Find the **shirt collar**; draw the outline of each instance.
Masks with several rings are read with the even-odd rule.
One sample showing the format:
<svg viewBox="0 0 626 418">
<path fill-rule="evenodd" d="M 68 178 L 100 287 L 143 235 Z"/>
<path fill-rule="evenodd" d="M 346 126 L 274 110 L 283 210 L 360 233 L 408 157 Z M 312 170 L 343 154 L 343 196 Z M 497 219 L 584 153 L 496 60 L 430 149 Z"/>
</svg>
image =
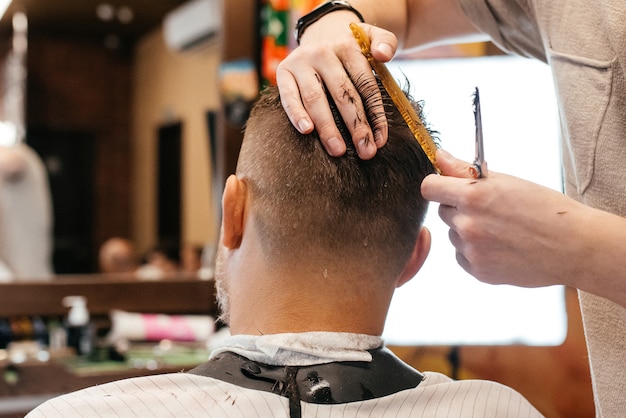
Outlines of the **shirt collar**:
<svg viewBox="0 0 626 418">
<path fill-rule="evenodd" d="M 375 349 L 383 346 L 383 341 L 380 337 L 362 334 L 327 332 L 307 332 L 305 333 L 295 333 L 273 334 L 259 336 L 251 335 L 235 335 L 227 338 L 222 345 L 216 348 L 211 354 L 210 359 L 222 352 L 228 351 L 233 352 L 254 361 L 270 365 L 303 366 L 341 361 L 364 361 L 369 362 L 373 359 L 367 350 Z"/>
</svg>

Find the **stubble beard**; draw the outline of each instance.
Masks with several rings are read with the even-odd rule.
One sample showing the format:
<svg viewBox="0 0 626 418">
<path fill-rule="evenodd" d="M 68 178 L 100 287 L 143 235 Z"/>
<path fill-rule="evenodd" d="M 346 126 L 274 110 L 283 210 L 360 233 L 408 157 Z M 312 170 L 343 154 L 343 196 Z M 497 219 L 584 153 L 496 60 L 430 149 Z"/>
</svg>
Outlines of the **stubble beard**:
<svg viewBox="0 0 626 418">
<path fill-rule="evenodd" d="M 225 278 L 225 266 L 223 250 L 220 245 L 218 248 L 215 264 L 215 281 L 216 295 L 218 306 L 220 313 L 218 320 L 228 325 L 230 318 L 230 304 L 228 292 L 228 289 Z"/>
</svg>

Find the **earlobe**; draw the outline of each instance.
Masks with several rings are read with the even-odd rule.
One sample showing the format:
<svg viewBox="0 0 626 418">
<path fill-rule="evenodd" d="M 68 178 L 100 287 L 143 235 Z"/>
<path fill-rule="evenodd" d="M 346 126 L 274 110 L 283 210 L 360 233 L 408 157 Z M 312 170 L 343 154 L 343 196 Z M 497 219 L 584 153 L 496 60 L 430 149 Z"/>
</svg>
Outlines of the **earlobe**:
<svg viewBox="0 0 626 418">
<path fill-rule="evenodd" d="M 420 231 L 410 258 L 406 265 L 397 282 L 396 287 L 402 286 L 415 276 L 424 263 L 429 253 L 431 245 L 431 236 L 430 232 L 425 226 Z"/>
<path fill-rule="evenodd" d="M 223 194 L 222 203 L 222 244 L 229 249 L 234 249 L 240 246 L 243 234 L 245 209 L 247 198 L 247 188 L 245 182 L 234 175 L 230 175 L 226 182 Z"/>
</svg>

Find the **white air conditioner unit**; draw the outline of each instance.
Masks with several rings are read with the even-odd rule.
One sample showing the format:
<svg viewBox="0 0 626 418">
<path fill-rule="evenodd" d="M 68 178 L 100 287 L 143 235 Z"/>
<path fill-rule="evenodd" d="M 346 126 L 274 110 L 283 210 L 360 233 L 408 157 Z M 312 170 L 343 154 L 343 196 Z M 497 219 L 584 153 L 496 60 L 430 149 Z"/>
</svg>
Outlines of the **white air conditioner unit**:
<svg viewBox="0 0 626 418">
<path fill-rule="evenodd" d="M 191 0 L 175 9 L 166 15 L 163 22 L 163 30 L 165 42 L 169 49 L 175 51 L 180 51 L 187 50 L 214 38 L 220 32 L 222 23 L 222 15 L 221 0 Z"/>
</svg>

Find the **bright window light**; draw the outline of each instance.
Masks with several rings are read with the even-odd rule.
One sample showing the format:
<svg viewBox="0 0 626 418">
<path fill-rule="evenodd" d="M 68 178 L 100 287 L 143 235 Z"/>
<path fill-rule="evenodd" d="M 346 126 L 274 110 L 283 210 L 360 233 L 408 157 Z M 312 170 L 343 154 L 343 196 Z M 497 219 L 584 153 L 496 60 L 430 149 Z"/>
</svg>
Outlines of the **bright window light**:
<svg viewBox="0 0 626 418">
<path fill-rule="evenodd" d="M 562 187 L 557 110 L 549 68 L 538 61 L 508 56 L 400 61 L 389 63 L 389 69 L 402 86 L 408 78 L 414 99 L 425 101 L 426 119 L 439 134 L 442 147 L 457 157 L 470 162 L 474 159 L 474 127 L 472 96 L 475 87 L 479 86 L 486 155 L 490 170 L 511 174 L 560 191 Z M 559 345 L 565 340 L 567 325 L 563 286 L 529 289 L 503 285 L 497 286 L 483 284 L 464 271 L 455 261 L 455 250 L 448 240 L 448 228 L 437 216 L 438 204 L 431 204 L 426 223 L 433 236 L 431 253 L 424 266 L 412 280 L 395 292 L 383 336 L 389 345 L 462 345 L 479 344 L 500 345 L 504 344 Z"/>
</svg>

